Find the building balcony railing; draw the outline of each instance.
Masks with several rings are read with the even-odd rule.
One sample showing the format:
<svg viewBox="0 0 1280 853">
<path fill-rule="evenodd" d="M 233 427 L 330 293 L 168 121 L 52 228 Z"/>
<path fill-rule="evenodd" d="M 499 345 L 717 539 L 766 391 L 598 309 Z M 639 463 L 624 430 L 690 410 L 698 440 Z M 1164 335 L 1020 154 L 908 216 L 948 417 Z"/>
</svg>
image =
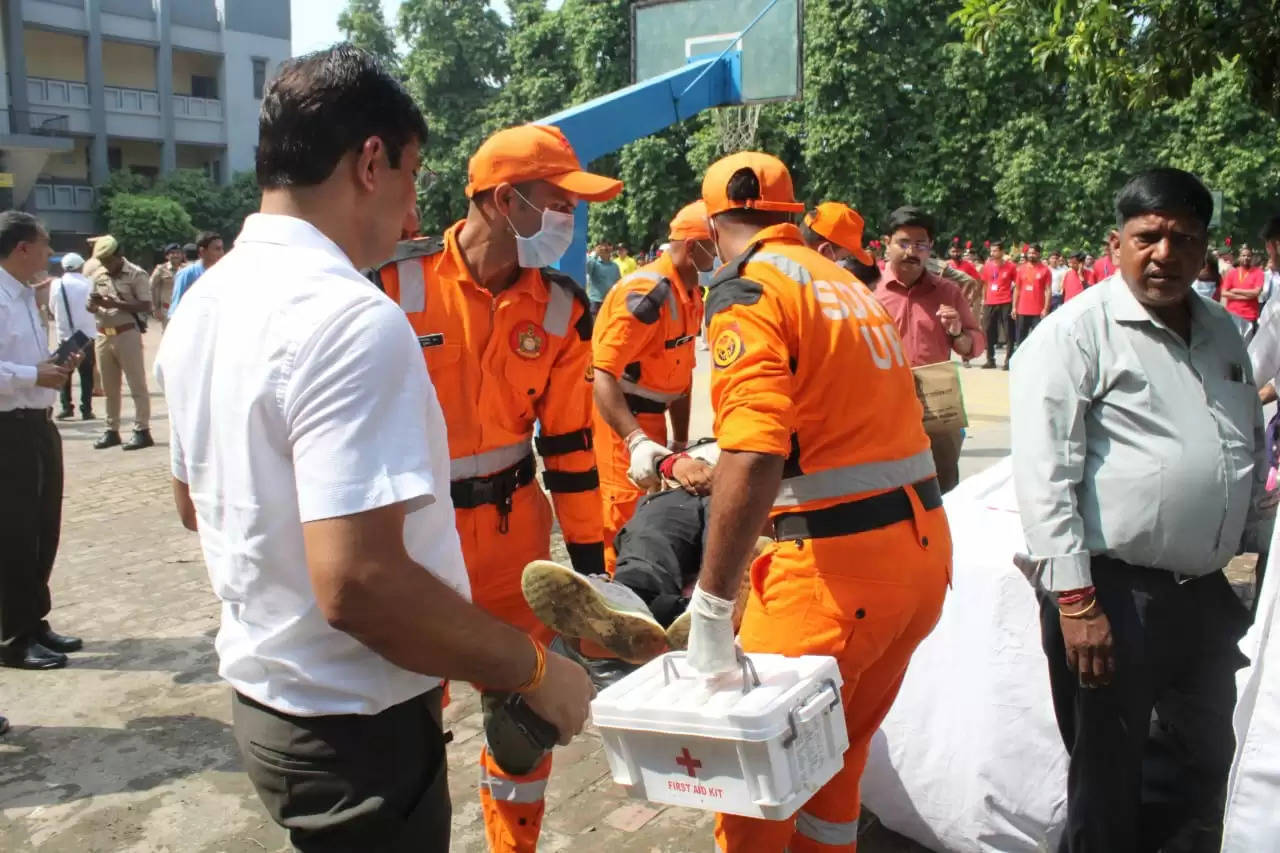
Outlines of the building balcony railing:
<svg viewBox="0 0 1280 853">
<path fill-rule="evenodd" d="M 36 209 L 42 212 L 51 211 L 58 211 L 92 213 L 94 209 L 95 193 L 94 188 L 88 185 L 63 183 L 54 181 L 38 181 L 33 188 L 33 197 Z"/>
<path fill-rule="evenodd" d="M 155 91 L 121 87 L 104 86 L 104 106 L 107 111 L 158 116 L 160 112 L 159 93 Z"/>
<path fill-rule="evenodd" d="M 34 135 L 59 137 L 69 135 L 70 127 L 69 117 L 63 114 L 17 110 L 10 108 L 0 113 L 2 117 L 0 132 L 17 134 L 22 133 Z"/>
<path fill-rule="evenodd" d="M 69 107 L 88 108 L 90 104 L 89 88 L 87 83 L 48 78 L 27 77 L 28 100 L 33 104 L 37 104 Z"/>
<path fill-rule="evenodd" d="M 46 78 L 27 77 L 28 98 L 31 104 L 83 109 L 87 110 L 91 102 L 90 91 L 87 83 Z M 107 112 L 151 116 L 160 116 L 160 96 L 157 91 L 115 86 L 103 86 L 104 107 Z M 180 119 L 186 118 L 222 122 L 224 117 L 221 100 L 183 95 L 174 95 L 172 100 L 174 117 Z"/>
<path fill-rule="evenodd" d="M 219 122 L 223 120 L 221 100 L 182 95 L 174 95 L 173 100 L 175 118 L 205 119 Z"/>
</svg>

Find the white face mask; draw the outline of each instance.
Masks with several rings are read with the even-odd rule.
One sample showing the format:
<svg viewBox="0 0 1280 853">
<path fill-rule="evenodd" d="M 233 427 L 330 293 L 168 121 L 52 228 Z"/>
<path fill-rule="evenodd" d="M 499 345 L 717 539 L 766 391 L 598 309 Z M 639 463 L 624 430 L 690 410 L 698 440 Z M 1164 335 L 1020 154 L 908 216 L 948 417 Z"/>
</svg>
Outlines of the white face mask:
<svg viewBox="0 0 1280 853">
<path fill-rule="evenodd" d="M 529 237 L 521 236 L 508 216 L 507 220 L 516 236 L 518 266 L 524 268 L 538 269 L 552 265 L 562 257 L 572 243 L 574 232 L 574 215 L 548 209 L 543 209 L 541 226 L 539 231 Z M 531 207 L 537 208 L 515 189 L 516 194 Z"/>
<path fill-rule="evenodd" d="M 1211 280 L 1197 279 L 1193 284 L 1193 289 L 1202 296 L 1212 299 L 1218 285 L 1218 282 Z"/>
</svg>

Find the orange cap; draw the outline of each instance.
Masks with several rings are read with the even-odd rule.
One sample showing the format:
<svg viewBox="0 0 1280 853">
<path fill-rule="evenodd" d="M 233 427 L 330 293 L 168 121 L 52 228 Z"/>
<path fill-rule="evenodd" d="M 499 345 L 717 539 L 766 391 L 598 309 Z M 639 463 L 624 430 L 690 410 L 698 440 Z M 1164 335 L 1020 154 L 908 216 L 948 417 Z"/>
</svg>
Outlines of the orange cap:
<svg viewBox="0 0 1280 853">
<path fill-rule="evenodd" d="M 616 197 L 624 187 L 621 181 L 584 171 L 571 145 L 559 128 L 549 125 L 528 124 L 498 131 L 484 142 L 470 159 L 466 194 L 469 198 L 480 192 L 505 183 L 513 184 L 541 179 L 575 194 L 583 201 L 604 201 Z"/>
<path fill-rule="evenodd" d="M 826 202 L 821 204 L 805 218 L 804 223 L 812 230 L 829 241 L 847 250 L 862 263 L 869 265 L 873 262 L 873 258 L 862 246 L 864 220 L 858 213 L 846 205 L 838 202 Z"/>
<path fill-rule="evenodd" d="M 669 240 L 691 240 L 695 241 L 711 239 L 707 222 L 707 209 L 705 204 L 701 199 L 683 207 L 676 215 L 670 223 Z"/>
<path fill-rule="evenodd" d="M 710 166 L 702 184 L 702 196 L 710 216 L 732 209 L 744 209 L 766 211 L 803 212 L 804 206 L 796 201 L 791 177 L 785 165 L 772 155 L 756 152 L 741 152 L 723 158 Z M 733 175 L 743 169 L 749 169 L 756 175 L 761 191 L 759 198 L 742 201 L 731 201 L 727 194 L 728 184 Z"/>
</svg>

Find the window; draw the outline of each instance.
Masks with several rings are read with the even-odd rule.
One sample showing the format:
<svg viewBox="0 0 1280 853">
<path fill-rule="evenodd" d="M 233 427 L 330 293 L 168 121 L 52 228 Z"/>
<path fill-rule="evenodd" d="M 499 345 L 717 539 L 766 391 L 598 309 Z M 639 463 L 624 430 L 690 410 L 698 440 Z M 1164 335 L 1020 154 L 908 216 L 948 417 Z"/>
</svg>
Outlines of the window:
<svg viewBox="0 0 1280 853">
<path fill-rule="evenodd" d="M 253 95 L 255 99 L 262 99 L 266 81 L 266 77 L 267 63 L 265 59 L 254 58 L 252 61 L 253 75 Z"/>
<path fill-rule="evenodd" d="M 117 171 L 121 169 L 123 165 L 122 151 L 120 147 L 112 146 L 108 148 L 108 166 L 110 171 Z"/>
<path fill-rule="evenodd" d="M 218 99 L 217 82 L 216 77 L 199 75 L 193 74 L 191 78 L 191 93 L 193 97 L 208 99 Z"/>
</svg>

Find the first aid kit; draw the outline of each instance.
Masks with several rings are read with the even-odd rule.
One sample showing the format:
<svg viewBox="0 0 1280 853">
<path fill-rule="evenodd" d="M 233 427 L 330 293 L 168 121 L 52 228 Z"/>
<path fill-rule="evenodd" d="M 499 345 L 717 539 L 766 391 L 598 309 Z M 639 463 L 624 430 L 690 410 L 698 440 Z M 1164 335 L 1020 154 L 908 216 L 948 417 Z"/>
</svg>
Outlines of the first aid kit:
<svg viewBox="0 0 1280 853">
<path fill-rule="evenodd" d="M 834 658 L 823 656 L 788 657 L 770 654 L 741 655 L 740 671 L 708 681 L 688 668 L 684 653 L 672 652 L 654 660 L 600 693 L 592 704 L 592 719 L 602 735 L 612 777 L 635 799 L 773 820 L 789 818 L 843 766 L 843 755 L 849 746 L 840 691 L 842 680 Z"/>
</svg>

